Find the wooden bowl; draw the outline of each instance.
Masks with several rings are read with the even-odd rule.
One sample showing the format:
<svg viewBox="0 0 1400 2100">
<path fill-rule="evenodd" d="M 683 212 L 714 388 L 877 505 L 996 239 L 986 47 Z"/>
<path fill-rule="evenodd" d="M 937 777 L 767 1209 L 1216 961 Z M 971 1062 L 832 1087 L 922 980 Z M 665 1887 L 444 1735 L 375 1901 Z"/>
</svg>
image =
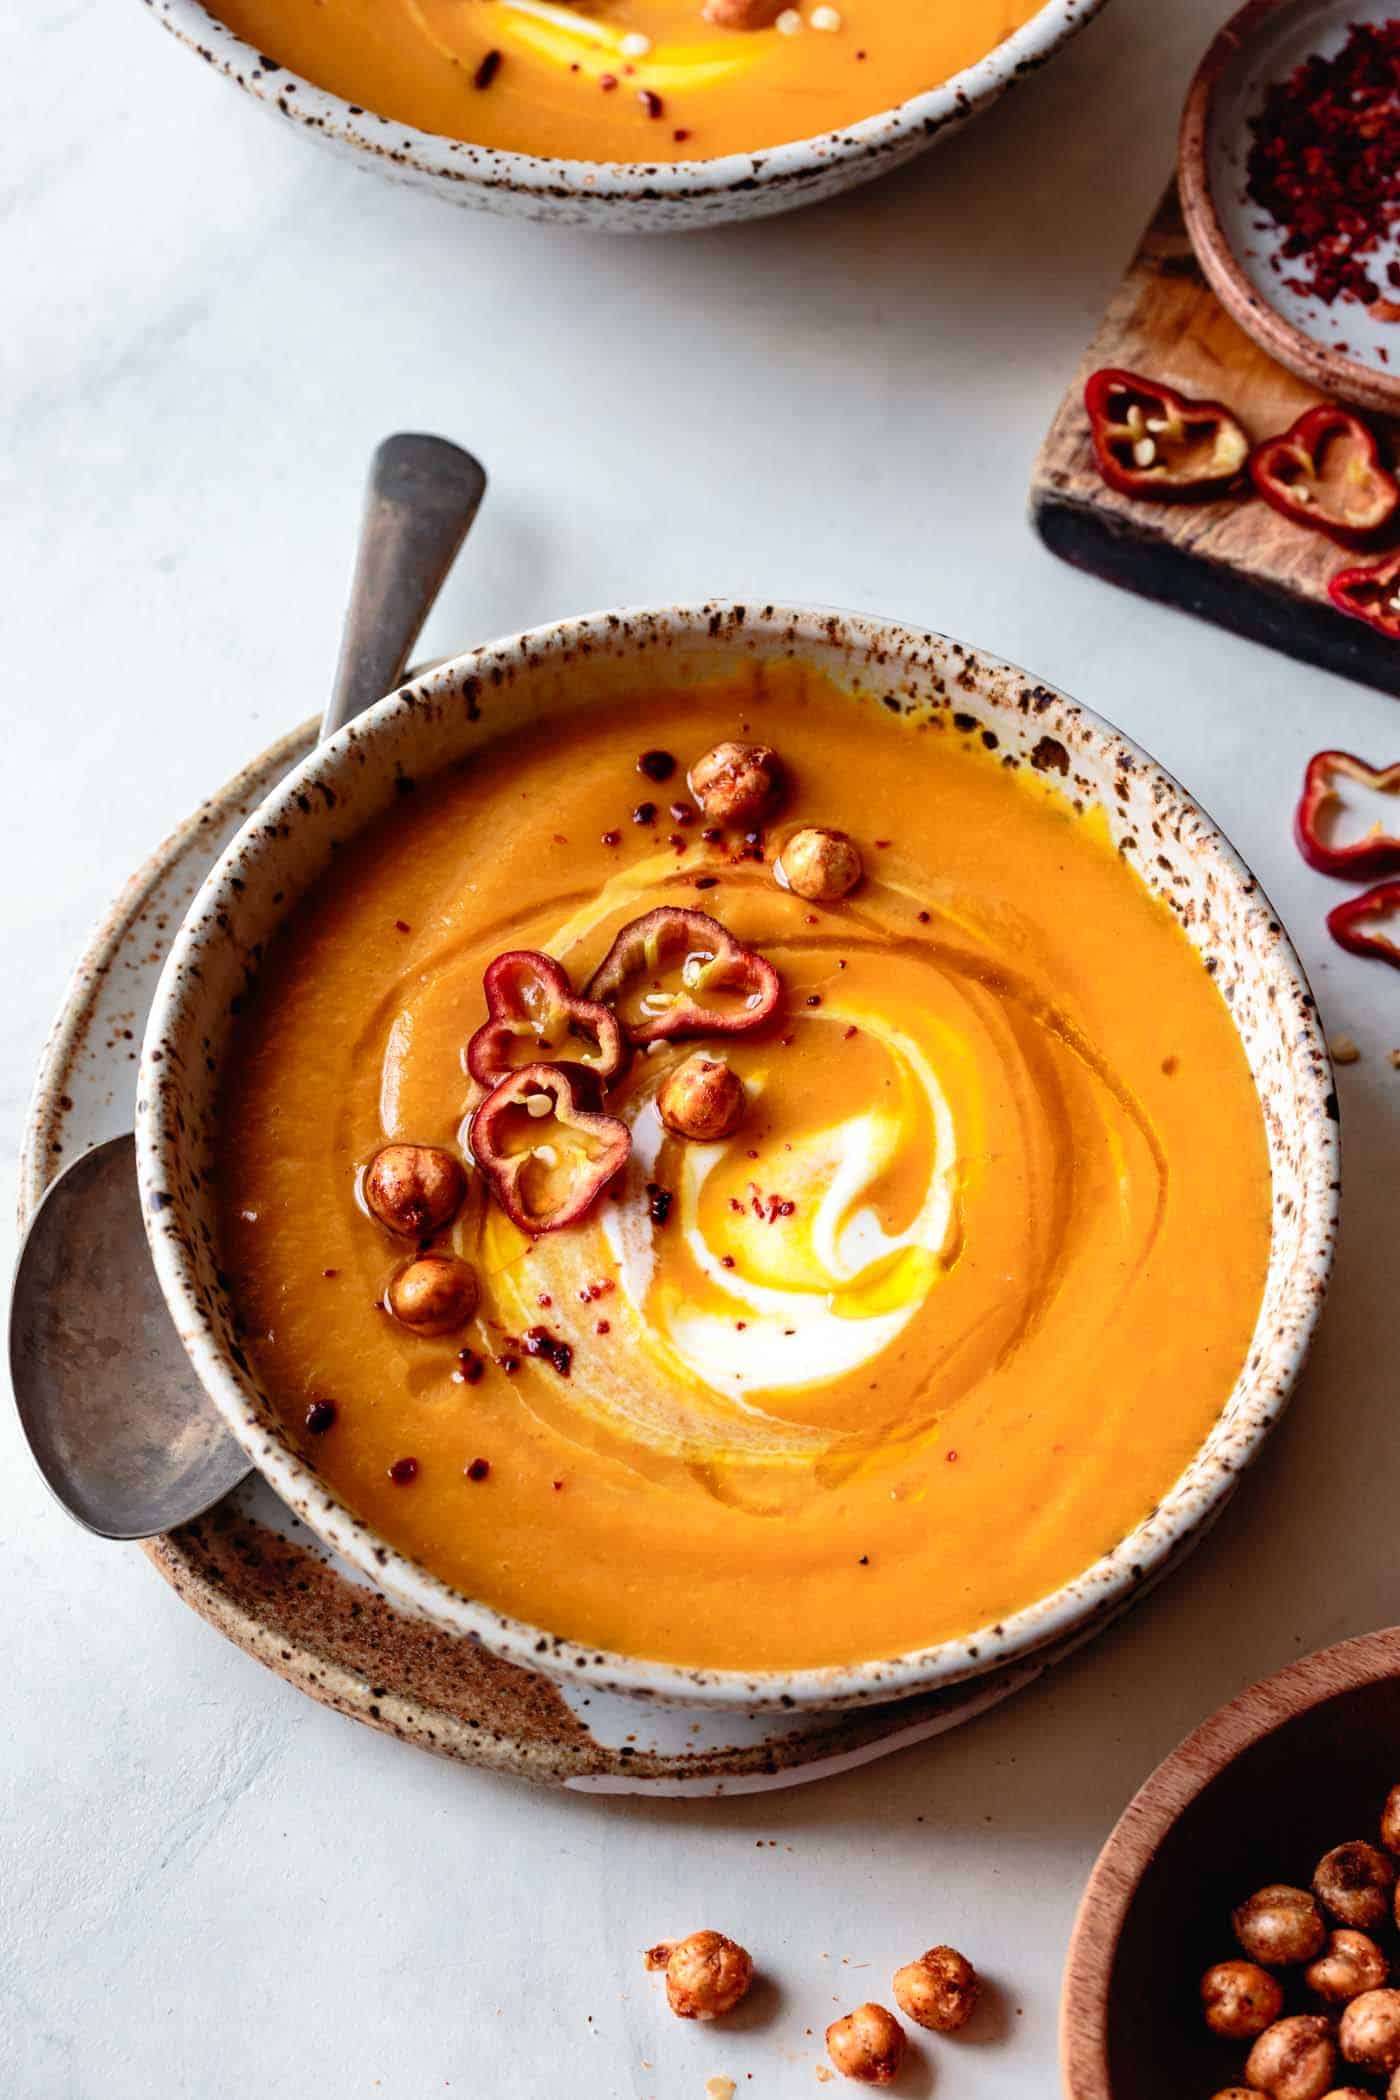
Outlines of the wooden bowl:
<svg viewBox="0 0 1400 2100">
<path fill-rule="evenodd" d="M 1245 2044 L 1215 2040 L 1203 2026 L 1197 1994 L 1200 1975 L 1211 1962 L 1235 1954 L 1229 1911 L 1257 1888 L 1275 1880 L 1307 1886 L 1317 1861 L 1331 1846 L 1358 1836 L 1374 1841 L 1386 1792 L 1400 1780 L 1400 1626 L 1319 1651 L 1249 1689 L 1197 1729 L 1154 1772 L 1127 1808 L 1099 1856 L 1078 1910 L 1068 1955 L 1061 2021 L 1062 2069 L 1068 2100 L 1203 2100 L 1242 2079 Z M 1311 2009 L 1293 1985 L 1286 2010 Z"/>
<path fill-rule="evenodd" d="M 1320 391 L 1382 413 L 1400 413 L 1400 325 L 1374 321 L 1357 302 L 1339 300 L 1330 306 L 1287 288 L 1290 266 L 1274 267 L 1282 243 L 1277 230 L 1267 226 L 1265 213 L 1245 196 L 1244 175 L 1250 120 L 1266 86 L 1289 77 L 1301 60 L 1316 50 L 1331 54 L 1353 21 L 1383 21 L 1395 13 L 1394 0 L 1248 0 L 1216 36 L 1201 62 L 1184 106 L 1178 146 L 1178 180 L 1183 216 L 1202 270 L 1225 310 L 1270 356 Z"/>
</svg>

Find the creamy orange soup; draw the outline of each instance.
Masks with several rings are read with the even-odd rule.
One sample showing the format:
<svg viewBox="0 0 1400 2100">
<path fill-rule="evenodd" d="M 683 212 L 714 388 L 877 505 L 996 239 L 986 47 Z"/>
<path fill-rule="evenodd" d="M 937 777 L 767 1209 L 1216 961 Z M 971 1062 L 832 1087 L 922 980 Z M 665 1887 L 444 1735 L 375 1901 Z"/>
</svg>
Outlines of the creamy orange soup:
<svg viewBox="0 0 1400 2100">
<path fill-rule="evenodd" d="M 475 1599 L 586 1644 L 698 1666 L 814 1666 L 901 1653 L 1003 1618 L 1074 1577 L 1144 1518 L 1195 1452 L 1230 1393 L 1254 1324 L 1266 1266 L 1270 1180 L 1261 1116 L 1227 1007 L 1176 922 L 1112 848 L 1101 818 L 1077 816 L 1034 769 L 1007 767 L 990 736 L 896 717 L 790 664 L 688 692 L 653 692 L 503 738 L 450 777 L 402 799 L 305 899 L 269 956 L 233 1055 L 224 1126 L 225 1252 L 252 1359 L 293 1437 L 348 1503 L 394 1545 Z M 531 1236 L 514 1224 L 471 1163 L 470 1113 L 483 1097 L 463 1054 L 486 1015 L 482 974 L 501 950 L 543 950 L 582 989 L 620 929 L 660 904 L 702 908 L 778 971 L 779 1003 L 764 1026 L 697 1039 L 743 1083 L 739 1126 L 714 1143 L 674 1137 L 658 1119 L 657 1094 L 697 1040 L 642 1047 L 594 1106 L 631 1136 L 627 1168 L 576 1222 Z M 418 1252 L 366 1214 L 364 1171 L 387 1139 L 439 1147 L 466 1173 L 466 1198 L 454 1220 L 421 1240 L 474 1270 L 481 1302 L 458 1331 L 425 1339 L 385 1310 L 394 1279 Z M 787 802 L 756 839 L 693 814 L 685 769 L 722 738 L 765 741 L 781 754 Z M 841 902 L 806 902 L 773 878 L 795 826 L 839 826 L 859 851 L 864 878 Z M 665 1011 L 676 989 L 664 966 L 635 980 L 618 1012 Z M 661 784 L 636 770 L 643 742 L 679 760 Z M 563 1169 L 546 1145 L 539 1186 Z"/>
<path fill-rule="evenodd" d="M 577 8 L 542 0 L 212 0 L 221 19 L 258 49 L 369 112 L 453 138 L 538 155 L 600 161 L 653 162 L 719 156 L 822 133 L 885 109 L 940 83 L 981 58 L 1035 13 L 1042 0 L 847 0 L 832 7 L 764 8 L 770 27 L 728 28 L 705 18 L 703 0 L 607 0 Z"/>
</svg>

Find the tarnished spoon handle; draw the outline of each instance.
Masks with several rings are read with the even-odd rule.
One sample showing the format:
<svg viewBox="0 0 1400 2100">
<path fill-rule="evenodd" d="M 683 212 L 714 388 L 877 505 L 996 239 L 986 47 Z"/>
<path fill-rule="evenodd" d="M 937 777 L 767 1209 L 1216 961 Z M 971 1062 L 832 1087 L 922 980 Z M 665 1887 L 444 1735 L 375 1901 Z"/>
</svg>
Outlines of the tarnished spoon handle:
<svg viewBox="0 0 1400 2100">
<path fill-rule="evenodd" d="M 333 691 L 323 717 L 321 735 L 328 738 L 400 683 L 408 655 L 479 507 L 486 488 L 486 472 L 471 454 L 441 438 L 403 433 L 384 440 L 372 460 L 356 566 Z"/>
</svg>

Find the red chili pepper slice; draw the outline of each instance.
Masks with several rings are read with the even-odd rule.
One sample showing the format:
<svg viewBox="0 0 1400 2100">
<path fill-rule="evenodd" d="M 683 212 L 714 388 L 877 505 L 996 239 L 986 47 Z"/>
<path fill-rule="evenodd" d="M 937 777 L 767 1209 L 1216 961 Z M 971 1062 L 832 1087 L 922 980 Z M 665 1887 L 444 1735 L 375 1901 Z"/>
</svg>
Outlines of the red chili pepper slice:
<svg viewBox="0 0 1400 2100">
<path fill-rule="evenodd" d="M 1257 446 L 1248 459 L 1248 473 L 1257 492 L 1282 516 L 1325 533 L 1342 544 L 1358 544 L 1374 536 L 1391 522 L 1400 506 L 1400 483 L 1382 462 L 1374 433 L 1358 416 L 1335 404 L 1321 403 L 1301 415 L 1286 432 Z"/>
<path fill-rule="evenodd" d="M 488 1088 L 524 1065 L 546 1062 L 578 1066 L 603 1083 L 617 1076 L 628 1053 L 617 1019 L 602 1003 L 576 994 L 563 968 L 549 956 L 535 951 L 506 951 L 492 961 L 482 977 L 489 1017 L 467 1044 L 466 1061 L 471 1076 Z"/>
<path fill-rule="evenodd" d="M 1333 574 L 1328 584 L 1328 597 L 1338 610 L 1367 624 L 1390 639 L 1400 640 L 1400 551 L 1375 563 L 1350 566 Z"/>
<path fill-rule="evenodd" d="M 733 1034 L 756 1029 L 770 1018 L 780 997 L 781 983 L 774 965 L 738 941 L 719 921 L 697 910 L 662 906 L 623 926 L 588 987 L 589 995 L 613 1008 L 630 1043 L 639 1044 L 700 1034 Z"/>
<path fill-rule="evenodd" d="M 470 1121 L 469 1140 L 473 1154 L 499 1204 L 522 1231 L 537 1236 L 578 1221 L 629 1160 L 631 1134 L 621 1119 L 582 1108 L 573 1076 L 562 1068 L 536 1062 L 507 1075 L 481 1102 Z"/>
<path fill-rule="evenodd" d="M 1337 782 L 1348 779 L 1375 792 L 1396 797 L 1396 824 L 1400 828 L 1400 762 L 1378 770 L 1349 752 L 1328 749 L 1314 755 L 1308 763 L 1295 816 L 1295 839 L 1304 858 L 1315 868 L 1330 875 L 1363 877 L 1385 874 L 1400 866 L 1400 829 L 1386 832 L 1377 826 L 1344 846 L 1324 837 L 1320 826 L 1324 811 L 1341 800 Z"/>
<path fill-rule="evenodd" d="M 1385 961 L 1400 968 L 1400 878 L 1380 883 L 1333 908 L 1326 920 L 1329 932 L 1339 945 L 1356 955 Z"/>
<path fill-rule="evenodd" d="M 1089 377 L 1084 395 L 1096 461 L 1104 481 L 1123 495 L 1159 500 L 1202 498 L 1225 490 L 1245 466 L 1251 446 L 1241 423 L 1222 403 L 1183 396 L 1165 384 L 1122 369 L 1102 368 Z"/>
</svg>

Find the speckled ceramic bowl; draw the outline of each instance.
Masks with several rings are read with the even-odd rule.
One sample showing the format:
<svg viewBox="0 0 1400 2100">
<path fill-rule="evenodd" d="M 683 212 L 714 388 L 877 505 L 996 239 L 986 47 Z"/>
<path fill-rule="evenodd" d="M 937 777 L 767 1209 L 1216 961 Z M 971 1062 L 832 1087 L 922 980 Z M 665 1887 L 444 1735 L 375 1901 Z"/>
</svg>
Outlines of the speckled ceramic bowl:
<svg viewBox="0 0 1400 2100">
<path fill-rule="evenodd" d="M 360 108 L 277 65 L 231 32 L 197 0 L 144 0 L 158 20 L 203 60 L 271 110 L 327 144 L 399 180 L 458 202 L 514 215 L 624 232 L 664 232 L 770 215 L 847 190 L 903 163 L 995 101 L 1009 86 L 1047 61 L 1106 0 L 1046 0 L 1032 18 L 986 57 L 921 95 L 843 129 L 750 153 L 679 163 L 590 163 L 490 150 L 423 132 Z"/>
<path fill-rule="evenodd" d="M 755 1709 L 890 1700 L 998 1670 L 1105 1621 L 1203 1533 L 1283 1408 L 1302 1364 L 1329 1276 L 1336 1218 L 1338 1151 L 1331 1069 L 1309 991 L 1291 945 L 1252 876 L 1198 806 L 1140 750 L 1100 719 L 1015 669 L 944 638 L 838 613 L 714 603 L 691 607 L 599 614 L 533 631 L 461 657 L 402 689 L 305 760 L 244 826 L 205 882 L 173 947 L 156 995 L 143 1048 L 136 1122 L 139 1169 L 155 1265 L 193 1364 L 249 1456 L 282 1497 L 333 1547 L 406 1605 L 531 1669 L 640 1695 Z M 799 656 L 850 689 L 855 704 L 926 718 L 940 733 L 990 742 L 1008 765 L 1034 766 L 1077 804 L 1101 807 L 1118 848 L 1179 918 L 1230 1005 L 1263 1104 L 1273 1171 L 1272 1248 L 1265 1293 L 1248 1360 L 1218 1422 L 1175 1486 L 1141 1526 L 1073 1582 L 1006 1621 L 923 1651 L 827 1669 L 750 1673 L 697 1670 L 579 1648 L 552 1632 L 508 1619 L 441 1583 L 358 1521 L 291 1446 L 240 1350 L 219 1265 L 216 1233 L 217 1099 L 234 1013 L 278 924 L 343 843 L 399 797 L 403 781 L 429 777 L 488 741 L 543 715 L 557 718 L 647 685 L 719 675 L 749 657 Z"/>
</svg>

